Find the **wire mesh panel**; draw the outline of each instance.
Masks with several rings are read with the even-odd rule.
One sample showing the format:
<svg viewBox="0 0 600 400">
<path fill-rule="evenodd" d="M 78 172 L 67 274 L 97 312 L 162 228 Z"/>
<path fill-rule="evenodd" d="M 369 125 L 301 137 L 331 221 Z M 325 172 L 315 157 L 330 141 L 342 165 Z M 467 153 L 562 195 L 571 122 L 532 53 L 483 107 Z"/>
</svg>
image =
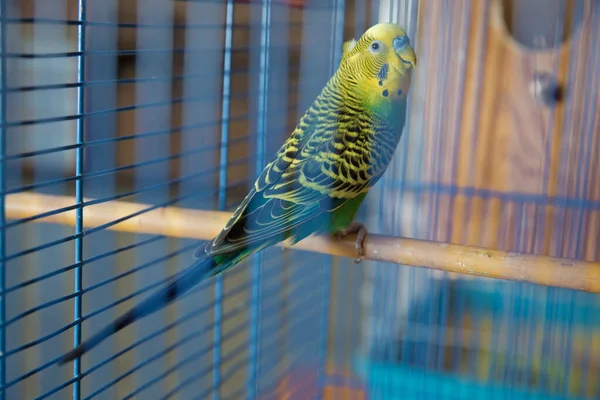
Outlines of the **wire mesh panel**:
<svg viewBox="0 0 600 400">
<path fill-rule="evenodd" d="M 399 21 L 414 28 L 419 64 L 411 93 L 412 107 L 407 135 L 396 153 L 397 164 L 392 166 L 379 190 L 380 199 L 370 195 L 372 224 L 379 230 L 413 237 L 598 261 L 598 179 L 589 174 L 597 166 L 599 119 L 592 109 L 598 109 L 598 2 L 425 1 L 415 2 L 378 2 L 379 20 Z M 493 396 L 504 398 L 594 398 L 599 396 L 595 378 L 598 374 L 598 320 L 594 316 L 599 296 L 520 283 L 500 282 L 382 264 L 369 272 L 368 283 L 363 286 L 364 334 L 361 360 L 357 364 L 370 382 L 376 398 L 392 398 L 400 391 L 407 398 L 475 398 Z"/>
<path fill-rule="evenodd" d="M 180 300 L 112 336 L 69 366 L 55 365 L 60 356 L 162 286 L 167 278 L 189 266 L 199 242 L 171 231 L 157 234 L 131 223 L 136 217 L 174 206 L 191 210 L 232 211 L 244 198 L 256 178 L 338 66 L 343 41 L 358 37 L 376 22 L 391 21 L 404 25 L 420 60 L 412 80 L 406 129 L 387 173 L 371 191 L 357 217 L 373 232 L 589 260 L 600 260 L 599 153 L 599 9 L 597 1 L 405 0 L 136 0 L 26 0 L 1 2 L 0 215 L 1 302 L 0 377 L 3 398 L 196 398 L 200 399 L 347 398 L 600 398 L 600 299 L 594 294 L 367 261 L 357 265 L 350 259 L 278 247 L 268 248 L 238 266 L 204 282 Z M 201 231 L 208 220 L 189 220 Z M 535 10 L 544 12 L 530 25 Z"/>
<path fill-rule="evenodd" d="M 311 365 L 323 375 L 325 366 L 330 285 L 330 257 L 308 254 L 298 258 L 273 248 L 232 272 L 207 283 L 177 303 L 104 342 L 71 368 L 54 366 L 57 357 L 148 294 L 168 276 L 189 265 L 191 251 L 198 245 L 197 241 L 111 231 L 114 226 L 131 216 L 92 227 L 84 227 L 82 216 L 96 205 L 122 200 L 146 204 L 137 214 L 170 205 L 192 208 L 230 210 L 236 206 L 262 168 L 332 72 L 341 47 L 344 5 L 341 1 L 305 3 L 302 11 L 285 2 L 141 1 L 127 5 L 119 1 L 53 1 L 2 3 L 3 83 L 3 196 L 34 202 L 36 193 L 72 197 L 69 205 L 35 217 L 15 219 L 9 215 L 2 234 L 8 251 L 3 260 L 3 339 L 5 343 L 2 393 L 8 398 L 44 398 L 53 396 L 83 398 L 175 397 L 180 398 L 255 398 L 274 389 L 280 379 L 299 365 Z M 48 224 L 43 217 L 75 211 L 75 226 Z M 325 50 L 317 55 L 312 50 L 316 47 Z"/>
</svg>

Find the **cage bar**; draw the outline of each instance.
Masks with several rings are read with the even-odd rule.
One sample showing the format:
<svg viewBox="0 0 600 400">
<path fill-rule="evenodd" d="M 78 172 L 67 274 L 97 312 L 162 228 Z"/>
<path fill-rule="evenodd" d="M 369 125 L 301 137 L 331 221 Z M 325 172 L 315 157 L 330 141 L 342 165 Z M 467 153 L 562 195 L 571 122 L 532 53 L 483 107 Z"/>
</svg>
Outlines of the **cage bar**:
<svg viewBox="0 0 600 400">
<path fill-rule="evenodd" d="M 4 325 L 6 318 L 6 295 L 5 291 L 6 285 L 6 183 L 6 175 L 4 159 L 6 156 L 7 134 L 6 129 L 7 101 L 7 96 L 6 92 L 7 86 L 7 66 L 6 62 L 7 44 L 7 31 L 6 24 L 7 14 L 7 2 L 3 1 L 0 4 L 0 161 L 0 193 L 0 291 L 1 295 L 0 302 L 0 324 Z M 6 392 L 5 388 L 6 382 L 6 333 L 4 329 L 0 329 L 0 388 L 0 399 L 4 400 L 6 397 Z"/>
<path fill-rule="evenodd" d="M 75 279 L 74 293 L 76 296 L 74 299 L 74 321 L 79 322 L 74 326 L 73 335 L 73 345 L 76 346 L 80 344 L 82 339 L 81 326 L 80 320 L 83 314 L 82 303 L 82 298 L 80 293 L 83 288 L 83 240 L 82 236 L 83 228 L 83 183 L 82 178 L 84 171 L 84 150 L 83 145 L 85 141 L 85 122 L 83 118 L 77 119 L 76 138 L 76 162 L 75 199 L 76 203 L 75 230 L 75 264 L 80 264 L 74 269 Z M 83 85 L 86 79 L 85 70 L 85 59 L 83 55 L 86 49 L 86 0 L 79 0 L 78 8 L 79 12 L 78 18 L 81 23 L 78 27 L 77 38 L 77 46 L 78 50 L 82 55 L 78 57 L 77 73 L 77 115 L 84 115 L 85 111 L 85 101 Z M 73 364 L 73 375 L 74 380 L 73 387 L 73 398 L 77 400 L 81 398 L 81 388 L 79 380 L 81 372 L 81 359 L 76 359 Z"/>
</svg>

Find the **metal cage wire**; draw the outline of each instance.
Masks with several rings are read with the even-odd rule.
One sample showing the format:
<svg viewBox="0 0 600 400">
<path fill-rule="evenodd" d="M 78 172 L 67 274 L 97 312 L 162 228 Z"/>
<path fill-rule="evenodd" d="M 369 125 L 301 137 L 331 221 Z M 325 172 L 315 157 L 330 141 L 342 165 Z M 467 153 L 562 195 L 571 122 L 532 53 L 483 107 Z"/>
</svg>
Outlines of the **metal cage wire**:
<svg viewBox="0 0 600 400">
<path fill-rule="evenodd" d="M 462 0 L 459 7 L 451 1 L 356 0 L 294 1 L 138 0 L 129 12 L 118 0 L 31 0 L 31 10 L 17 2 L 1 1 L 0 257 L 2 264 L 0 279 L 0 380 L 2 398 L 159 398 L 268 399 L 294 395 L 315 398 L 392 398 L 400 392 L 408 398 L 482 398 L 494 393 L 510 397 L 597 398 L 600 386 L 593 378 L 600 370 L 593 358 L 600 353 L 598 295 L 521 283 L 489 280 L 369 261 L 356 268 L 350 260 L 295 250 L 268 249 L 241 266 L 202 284 L 186 297 L 107 340 L 68 369 L 53 365 L 63 353 L 161 285 L 164 279 L 188 265 L 196 240 L 108 231 L 123 220 L 170 205 L 203 209 L 232 210 L 338 64 L 342 42 L 379 21 L 395 21 L 407 27 L 419 57 L 419 70 L 414 78 L 407 127 L 391 167 L 369 196 L 360 217 L 372 231 L 447 241 L 474 242 L 472 235 L 490 235 L 484 226 L 488 213 L 500 237 L 497 247 L 583 259 L 600 259 L 585 241 L 600 224 L 599 182 L 590 175 L 598 163 L 598 117 L 594 115 L 600 71 L 598 40 L 588 46 L 588 66 L 572 55 L 566 81 L 574 83 L 583 70 L 589 87 L 581 96 L 583 128 L 573 129 L 573 99 L 565 106 L 567 118 L 558 129 L 550 116 L 544 132 L 560 129 L 560 188 L 550 191 L 553 166 L 549 155 L 541 170 L 541 193 L 478 186 L 473 171 L 464 172 L 464 154 L 476 154 L 477 134 L 461 143 L 468 96 L 483 104 L 484 96 L 470 89 L 466 56 L 476 50 L 482 66 L 491 45 L 486 39 L 485 18 L 493 12 L 492 2 Z M 6 211 L 7 198 L 17 193 L 41 193 L 73 196 L 73 205 L 27 218 L 11 219 Z M 142 211 L 89 229 L 82 226 L 86 209 L 116 200 L 150 204 Z M 75 210 L 75 227 L 44 223 L 42 218 Z M 561 21 L 582 12 L 564 12 L 565 2 L 556 0 L 555 37 L 563 37 Z M 592 39 L 600 38 L 596 7 L 586 26 Z M 559 77 L 561 62 L 556 49 L 550 72 Z M 483 68 L 474 70 L 479 88 L 487 83 Z M 468 226 L 467 209 L 485 216 Z M 542 153 L 553 154 L 553 140 L 546 140 Z M 578 179 L 572 192 L 566 170 Z M 542 249 L 549 232 L 554 232 L 551 244 Z M 474 111 L 467 120 L 484 119 Z M 571 153 L 580 154 L 573 167 Z M 479 41 L 469 41 L 475 31 Z"/>
<path fill-rule="evenodd" d="M 126 245 L 118 245 L 117 235 L 103 231 L 118 221 L 84 231 L 81 218 L 85 208 L 98 203 L 135 196 L 154 204 L 149 210 L 181 202 L 211 204 L 215 196 L 218 209 L 230 209 L 234 204 L 226 193 L 237 186 L 246 186 L 246 178 L 233 182 L 227 177 L 233 165 L 254 165 L 262 169 L 266 144 L 267 115 L 290 111 L 297 106 L 267 107 L 269 95 L 278 94 L 268 86 L 269 51 L 287 51 L 285 42 L 280 48 L 269 45 L 271 8 L 279 5 L 266 1 L 246 6 L 260 23 L 252 24 L 234 23 L 234 2 L 204 2 L 187 6 L 188 20 L 202 23 L 173 24 L 173 6 L 157 0 L 139 8 L 136 22 L 116 22 L 115 4 L 80 0 L 76 19 L 67 20 L 59 16 L 67 7 L 66 2 L 35 3 L 35 15 L 26 19 L 8 11 L 11 4 L 2 3 L 3 81 L 7 82 L 7 64 L 12 60 L 58 60 L 68 58 L 77 59 L 76 82 L 2 85 L 4 109 L 10 94 L 41 93 L 45 102 L 64 89 L 76 89 L 76 111 L 59 115 L 7 119 L 3 111 L 3 141 L 10 137 L 10 131 L 25 127 L 55 124 L 75 120 L 76 134 L 73 143 L 26 151 L 4 152 L 2 167 L 11 171 L 3 173 L 3 197 L 28 191 L 75 192 L 74 206 L 52 212 L 78 211 L 74 233 L 63 234 L 54 226 L 43 235 L 42 242 L 3 257 L 3 274 L 10 270 L 10 262 L 33 263 L 25 258 L 72 242 L 76 260 L 55 268 L 3 285 L 3 299 L 28 291 L 45 292 L 39 285 L 72 272 L 74 285 L 65 295 L 52 294 L 50 301 L 25 302 L 23 310 L 3 317 L 3 334 L 31 316 L 73 303 L 74 317 L 58 329 L 41 328 L 35 339 L 10 339 L 1 359 L 23 367 L 6 369 L 3 364 L 3 396 L 47 398 L 72 388 L 73 398 L 90 398 L 118 393 L 125 398 L 136 396 L 153 387 L 162 386 L 165 396 L 192 393 L 200 399 L 211 393 L 213 397 L 235 398 L 245 391 L 253 399 L 257 384 L 241 385 L 228 395 L 222 388 L 244 366 L 263 366 L 262 380 L 274 374 L 270 362 L 257 363 L 259 342 L 272 342 L 281 326 L 269 297 L 288 290 L 296 301 L 285 313 L 298 316 L 292 325 L 314 321 L 314 326 L 322 326 L 327 318 L 299 309 L 312 301 L 305 293 L 316 293 L 316 306 L 327 307 L 327 274 L 316 274 L 313 279 L 295 278 L 296 271 L 288 270 L 294 283 L 278 289 L 280 273 L 270 269 L 272 262 L 254 261 L 250 281 L 244 269 L 201 289 L 200 307 L 188 304 L 182 317 L 108 357 L 95 357 L 84 367 L 77 361 L 71 378 L 51 369 L 58 354 L 44 344 L 71 334 L 75 345 L 81 341 L 82 331 L 107 322 L 111 316 L 106 316 L 87 329 L 85 325 L 133 297 L 156 288 L 166 274 L 154 272 L 125 289 L 126 296 L 111 301 L 106 287 L 190 251 L 196 243 L 175 246 L 165 238 L 142 235 Z M 60 38 L 70 26 L 76 28 L 77 49 L 51 52 L 43 49 L 29 53 L 6 48 L 6 39 L 11 26 L 29 25 L 43 33 Z M 103 371 L 108 363 L 175 326 L 202 314 L 202 328 L 191 331 L 160 352 L 148 357 L 143 349 L 135 361 L 115 374 Z M 23 174 L 16 171 L 28 160 L 75 151 L 75 173 L 71 176 L 36 171 L 28 183 L 9 179 Z M 249 141 L 255 137 L 258 157 L 233 160 L 227 156 L 230 146 Z M 191 352 L 182 351 L 179 362 L 162 368 L 155 361 L 192 340 L 204 339 L 207 346 L 188 346 Z M 115 116 L 135 110 L 135 133 L 115 137 Z M 135 146 L 136 159 L 131 163 L 119 166 L 114 153 L 119 142 L 144 142 Z M 132 269 L 110 272 L 110 265 L 120 254 L 135 252 L 133 259 L 146 260 Z M 136 49 L 129 50 L 115 49 L 115 31 L 136 30 Z M 135 84 L 135 96 L 145 100 L 121 106 L 115 96 L 115 87 Z M 137 77 L 120 77 L 115 60 L 135 55 Z M 234 31 L 260 32 L 260 39 L 244 47 L 232 47 Z M 231 79 L 245 74 L 259 78 L 252 89 L 231 91 Z M 199 358 L 206 367 L 193 369 L 191 376 L 180 376 L 179 383 L 167 389 L 162 383 L 175 373 L 197 363 Z M 240 115 L 230 115 L 231 102 L 256 98 L 258 107 Z M 234 53 L 249 53 L 257 60 L 245 68 L 232 69 L 231 60 Z M 12 230 L 43 218 L 43 216 L 3 223 L 3 241 Z M 225 299 L 250 293 L 251 311 L 227 304 Z M 230 139 L 228 134 L 231 123 L 248 122 L 249 135 Z M 182 104 L 182 124 L 172 128 L 167 122 L 173 106 Z M 168 54 L 184 54 L 184 73 L 174 74 Z M 130 190 L 118 188 L 118 173 L 136 171 Z M 181 152 L 169 154 L 167 136 L 181 132 Z M 207 115 L 220 108 L 221 119 L 198 118 L 197 105 L 210 107 Z M 218 185 L 205 185 L 203 194 L 193 182 L 217 173 Z M 185 30 L 185 48 L 172 48 L 173 32 Z M 171 99 L 170 86 L 179 81 L 186 82 L 182 97 Z M 167 162 L 180 161 L 181 176 L 170 180 Z M 40 349 L 45 361 L 30 366 L 23 358 Z M 187 132 L 218 132 L 220 139 L 199 140 Z M 325 336 L 304 342 L 323 353 Z M 83 270 L 101 262 L 95 279 Z M 117 384 L 135 375 L 139 382 L 115 388 Z M 168 188 L 179 183 L 179 196 L 170 198 Z M 208 55 L 215 59 L 214 65 L 197 68 Z M 261 379 L 257 368 L 249 373 L 251 383 Z M 209 156 L 200 170 L 194 157 Z M 223 15 L 225 24 L 208 22 Z M 199 41 L 198 30 L 210 35 Z M 250 335 L 245 341 L 237 338 L 248 331 Z M 294 91 L 284 87 L 279 96 Z M 247 348 L 251 349 L 244 358 L 238 356 Z M 103 289 L 104 293 L 81 300 Z M 308 286 L 324 288 L 307 292 Z M 288 29 L 288 24 L 279 24 L 278 29 Z M 259 322 L 259 312 L 268 313 Z M 84 194 L 97 199 L 85 201 Z"/>
</svg>

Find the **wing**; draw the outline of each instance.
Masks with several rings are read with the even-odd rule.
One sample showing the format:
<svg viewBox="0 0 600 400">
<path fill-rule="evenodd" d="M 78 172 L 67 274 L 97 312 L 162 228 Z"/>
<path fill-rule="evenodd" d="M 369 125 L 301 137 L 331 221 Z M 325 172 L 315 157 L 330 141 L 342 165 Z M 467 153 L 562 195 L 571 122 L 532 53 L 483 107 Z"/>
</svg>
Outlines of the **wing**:
<svg viewBox="0 0 600 400">
<path fill-rule="evenodd" d="M 272 162 L 267 165 L 255 183 L 254 187 L 237 209 L 221 233 L 210 243 L 195 253 L 196 257 L 205 252 L 212 256 L 261 246 L 266 242 L 272 244 L 296 237 L 303 226 L 342 206 L 345 202 L 373 186 L 384 172 L 392 157 L 400 134 L 360 109 L 350 107 L 334 96 L 324 91 L 308 110 L 291 136 L 287 139 Z"/>
</svg>

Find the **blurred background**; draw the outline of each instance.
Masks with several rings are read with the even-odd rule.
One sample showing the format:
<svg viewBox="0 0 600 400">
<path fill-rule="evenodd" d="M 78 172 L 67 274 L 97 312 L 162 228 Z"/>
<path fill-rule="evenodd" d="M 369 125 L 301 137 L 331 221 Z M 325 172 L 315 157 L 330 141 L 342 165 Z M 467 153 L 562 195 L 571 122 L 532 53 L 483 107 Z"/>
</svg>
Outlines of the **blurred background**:
<svg viewBox="0 0 600 400">
<path fill-rule="evenodd" d="M 120 332 L 83 357 L 81 373 L 74 379 L 72 369 L 51 364 L 72 346 L 74 332 L 87 337 L 157 288 L 165 278 L 189 265 L 197 240 L 109 231 L 107 225 L 84 229 L 11 215 L 11 196 L 27 194 L 68 195 L 75 209 L 77 180 L 85 197 L 109 204 L 113 199 L 148 204 L 148 210 L 168 205 L 207 210 L 233 210 L 336 68 L 343 41 L 358 37 L 376 22 L 398 22 L 406 28 L 419 58 L 411 89 L 409 120 L 394 160 L 358 215 L 372 232 L 600 262 L 600 1 L 594 0 L 48 0 L 2 0 L 1 5 L 2 105 L 1 109 L 2 247 L 2 370 L 0 376 L 3 398 L 167 398 L 430 399 L 517 398 L 600 399 L 600 295 L 382 263 L 361 262 L 295 250 L 269 249 L 163 310 Z M 81 297 L 83 324 L 72 323 Z M 82 296 L 73 295 L 77 276 L 82 276 Z"/>
</svg>

